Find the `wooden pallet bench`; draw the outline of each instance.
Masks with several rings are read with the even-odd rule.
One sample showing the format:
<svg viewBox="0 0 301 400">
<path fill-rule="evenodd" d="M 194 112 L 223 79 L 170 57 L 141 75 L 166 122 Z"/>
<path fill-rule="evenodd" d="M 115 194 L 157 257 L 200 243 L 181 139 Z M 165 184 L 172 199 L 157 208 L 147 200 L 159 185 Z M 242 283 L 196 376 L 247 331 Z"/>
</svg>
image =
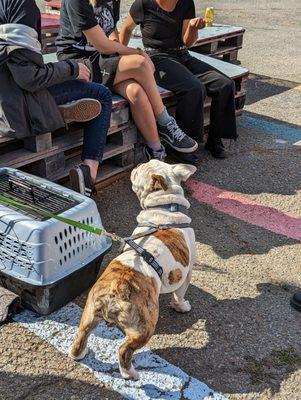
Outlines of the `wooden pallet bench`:
<svg viewBox="0 0 301 400">
<path fill-rule="evenodd" d="M 62 129 L 58 131 L 20 140 L 0 136 L 0 167 L 7 166 L 18 168 L 42 177 L 55 181 L 68 177 L 70 168 L 79 163 L 83 139 L 83 129 L 78 125 L 71 125 L 68 130 Z M 114 95 L 110 130 L 104 155 L 104 161 L 97 179 L 97 183 L 114 179 L 120 174 L 131 169 L 136 163 L 141 161 L 141 145 L 137 144 L 139 135 L 131 117 L 127 100 L 117 95 Z M 236 88 L 236 111 L 238 115 L 242 112 L 247 91 L 248 69 L 193 52 L 193 55 L 218 69 L 234 80 Z M 162 99 L 171 112 L 175 110 L 176 100 L 172 92 L 159 87 Z M 208 97 L 204 103 L 205 121 L 205 126 L 209 126 L 210 121 L 209 117 L 211 102 Z M 44 56 L 46 62 L 55 61 L 56 56 L 50 54 Z"/>
<path fill-rule="evenodd" d="M 245 30 L 244 28 L 235 26 L 214 24 L 215 25 L 211 27 L 207 27 L 203 29 L 199 30 L 198 39 L 196 43 L 190 48 L 197 53 L 208 55 L 215 56 L 219 57 L 225 61 L 236 63 L 238 62 L 238 52 L 242 47 Z"/>
<path fill-rule="evenodd" d="M 55 14 L 42 14 L 41 22 L 42 30 L 42 52 L 45 54 L 57 52 L 56 51 L 55 41 L 59 31 L 60 21 L 60 16 Z"/>
<path fill-rule="evenodd" d="M 62 1 L 61 0 L 53 1 L 46 0 L 45 3 L 45 9 L 47 13 L 55 13 L 55 14 L 59 13 L 60 9 L 61 9 L 61 5 Z"/>
</svg>

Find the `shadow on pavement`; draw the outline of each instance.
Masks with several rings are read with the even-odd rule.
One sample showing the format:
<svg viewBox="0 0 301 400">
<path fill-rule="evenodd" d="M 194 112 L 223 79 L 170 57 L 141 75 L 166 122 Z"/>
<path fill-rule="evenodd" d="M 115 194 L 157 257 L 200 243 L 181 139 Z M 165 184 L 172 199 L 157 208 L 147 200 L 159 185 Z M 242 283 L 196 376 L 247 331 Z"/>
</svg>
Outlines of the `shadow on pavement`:
<svg viewBox="0 0 301 400">
<path fill-rule="evenodd" d="M 256 221 L 252 224 L 239 219 L 217 210 L 206 204 L 195 201 L 190 199 L 192 204 L 190 214 L 192 218 L 192 227 L 194 228 L 197 242 L 210 246 L 215 253 L 224 260 L 234 256 L 244 254 L 266 254 L 275 248 L 289 245 L 300 244 L 300 242 L 282 235 L 274 233 L 268 230 L 255 225 Z"/>
<path fill-rule="evenodd" d="M 68 400 L 72 399 L 73 400 L 94 399 L 98 398 L 104 400 L 121 400 L 123 397 L 114 392 L 97 385 L 90 384 L 84 381 L 73 379 L 75 378 L 70 379 L 48 374 L 30 376 L 17 373 L 0 371 L 0 400 L 22 400 L 26 399 L 43 400 L 49 399 Z"/>
<path fill-rule="evenodd" d="M 236 393 L 261 392 L 269 388 L 272 393 L 278 392 L 282 382 L 290 375 L 301 367 L 300 333 L 300 315 L 290 307 L 289 302 L 290 296 L 299 288 L 288 285 L 280 286 L 270 283 L 256 285 L 260 295 L 254 298 L 247 297 L 219 300 L 211 294 L 193 285 L 189 288 L 187 296 L 193 306 L 191 312 L 185 315 L 176 313 L 168 307 L 170 296 L 166 295 L 161 298 L 161 315 L 156 331 L 157 335 L 172 334 L 180 334 L 191 328 L 195 330 L 196 337 L 200 337 L 199 329 L 209 336 L 205 347 L 199 347 L 198 342 L 187 338 L 187 342 L 193 343 L 196 347 L 187 347 L 184 340 L 181 346 L 154 350 L 161 356 L 170 362 L 175 364 L 189 374 L 204 382 L 215 389 L 224 393 Z M 205 321 L 204 328 L 197 328 L 198 321 Z"/>
<path fill-rule="evenodd" d="M 261 100 L 283 93 L 300 85 L 300 83 L 298 83 L 276 79 L 270 77 L 253 74 L 250 74 L 248 84 L 248 92 L 246 101 L 245 105 L 250 105 L 255 103 Z"/>
</svg>

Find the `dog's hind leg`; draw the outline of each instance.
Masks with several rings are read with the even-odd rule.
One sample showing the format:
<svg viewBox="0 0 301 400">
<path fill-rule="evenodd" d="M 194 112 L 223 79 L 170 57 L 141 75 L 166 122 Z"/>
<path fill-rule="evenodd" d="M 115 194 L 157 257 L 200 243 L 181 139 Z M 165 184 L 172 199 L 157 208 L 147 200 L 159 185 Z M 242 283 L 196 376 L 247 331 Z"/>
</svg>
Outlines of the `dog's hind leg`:
<svg viewBox="0 0 301 400">
<path fill-rule="evenodd" d="M 92 332 L 97 326 L 100 320 L 100 315 L 98 315 L 95 309 L 95 305 L 93 299 L 93 288 L 89 294 L 82 316 L 75 341 L 74 341 L 70 351 L 70 357 L 76 360 L 80 360 L 84 358 L 88 352 L 87 343 L 89 337 Z"/>
<path fill-rule="evenodd" d="M 134 352 L 138 349 L 143 347 L 148 341 L 152 335 L 153 331 L 151 333 L 147 332 L 145 333 L 141 333 L 130 328 L 125 331 L 127 335 L 126 341 L 123 344 L 119 349 L 119 366 L 120 372 L 123 378 L 126 379 L 139 380 L 139 373 L 135 369 L 132 364 L 132 357 Z"/>
<path fill-rule="evenodd" d="M 189 286 L 191 279 L 192 274 L 192 270 L 191 268 L 184 282 L 181 287 L 174 292 L 173 291 L 172 296 L 171 302 L 170 304 L 173 309 L 178 312 L 183 313 L 189 312 L 191 310 L 191 306 L 188 300 L 185 300 L 185 295 Z"/>
</svg>

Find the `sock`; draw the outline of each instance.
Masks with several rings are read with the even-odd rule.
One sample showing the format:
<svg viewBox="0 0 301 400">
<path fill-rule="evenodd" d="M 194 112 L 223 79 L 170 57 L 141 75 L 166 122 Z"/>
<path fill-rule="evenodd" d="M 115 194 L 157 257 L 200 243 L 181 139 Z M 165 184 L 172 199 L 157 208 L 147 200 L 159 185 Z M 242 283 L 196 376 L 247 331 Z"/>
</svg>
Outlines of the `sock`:
<svg viewBox="0 0 301 400">
<path fill-rule="evenodd" d="M 160 140 L 158 140 L 158 141 L 150 143 L 146 143 L 148 144 L 146 145 L 154 151 L 160 151 L 162 147 Z"/>
<path fill-rule="evenodd" d="M 174 119 L 173 118 L 168 112 L 165 106 L 164 109 L 157 117 L 156 115 L 156 119 L 159 125 L 164 126 L 165 126 L 170 122 Z"/>
</svg>

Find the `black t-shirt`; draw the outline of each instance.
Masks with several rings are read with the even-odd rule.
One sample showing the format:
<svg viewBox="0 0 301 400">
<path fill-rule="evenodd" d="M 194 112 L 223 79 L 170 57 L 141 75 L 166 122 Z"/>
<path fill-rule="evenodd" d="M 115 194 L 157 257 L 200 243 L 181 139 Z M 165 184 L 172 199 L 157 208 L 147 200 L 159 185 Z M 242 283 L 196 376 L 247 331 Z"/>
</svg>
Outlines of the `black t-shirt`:
<svg viewBox="0 0 301 400">
<path fill-rule="evenodd" d="M 132 18 L 137 25 L 141 25 L 141 28 L 143 43 L 146 48 L 163 49 L 183 47 L 182 32 L 183 21 L 187 19 L 191 19 L 195 17 L 195 6 L 193 0 L 178 0 L 174 11 L 168 12 L 159 7 L 156 0 L 135 0 L 130 9 L 130 14 Z"/>
<path fill-rule="evenodd" d="M 18 24 L 22 24 L 30 27 L 34 29 L 38 34 L 38 38 L 41 43 L 41 15 L 39 9 L 36 4 L 34 0 L 0 0 L 0 25 L 13 23 Z"/>
<path fill-rule="evenodd" d="M 56 42 L 58 58 L 62 60 L 69 58 L 80 58 L 88 56 L 95 52 L 95 49 L 87 44 L 86 36 L 81 32 L 93 28 L 99 24 L 108 37 L 114 30 L 119 19 L 120 7 L 120 0 L 99 0 L 97 7 L 91 7 L 89 0 L 63 0 L 60 15 L 60 31 Z"/>
</svg>

